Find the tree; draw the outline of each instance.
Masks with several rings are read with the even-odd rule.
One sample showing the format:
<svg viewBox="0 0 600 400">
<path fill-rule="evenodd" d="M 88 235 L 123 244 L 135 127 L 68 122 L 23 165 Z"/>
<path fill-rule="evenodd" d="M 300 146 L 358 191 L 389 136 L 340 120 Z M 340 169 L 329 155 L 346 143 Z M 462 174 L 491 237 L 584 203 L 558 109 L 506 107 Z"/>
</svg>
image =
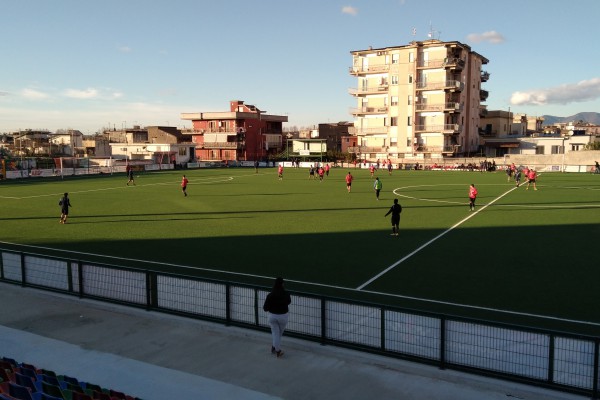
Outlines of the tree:
<svg viewBox="0 0 600 400">
<path fill-rule="evenodd" d="M 600 150 L 600 141 L 597 141 L 589 143 L 585 146 L 585 150 Z"/>
</svg>

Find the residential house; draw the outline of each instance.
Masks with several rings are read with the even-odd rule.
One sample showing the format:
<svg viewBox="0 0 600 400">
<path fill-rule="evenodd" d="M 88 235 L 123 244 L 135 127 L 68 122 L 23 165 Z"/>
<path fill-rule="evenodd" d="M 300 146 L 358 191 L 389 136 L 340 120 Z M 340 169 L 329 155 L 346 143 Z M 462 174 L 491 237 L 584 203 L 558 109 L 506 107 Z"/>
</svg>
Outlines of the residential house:
<svg viewBox="0 0 600 400">
<path fill-rule="evenodd" d="M 192 121 L 193 126 L 192 141 L 195 145 L 196 158 L 200 160 L 262 160 L 280 154 L 283 150 L 283 123 L 289 121 L 287 116 L 269 114 L 253 105 L 246 104 L 240 100 L 231 100 L 229 111 L 186 113 L 181 113 L 181 119 Z"/>
<path fill-rule="evenodd" d="M 468 45 L 455 41 L 446 42 L 432 39 L 424 41 L 414 41 L 406 45 L 352 51 L 352 65 L 349 69 L 349 74 L 357 78 L 357 87 L 349 89 L 350 94 L 356 98 L 357 107 L 350 111 L 355 118 L 352 133 L 358 137 L 357 153 L 368 160 L 395 158 L 421 159 L 442 157 L 446 155 L 473 154 L 479 149 L 479 117 L 485 110 L 481 103 L 487 99 L 489 93 L 480 86 L 489 79 L 489 74 L 481 69 L 488 62 L 486 58 L 472 50 Z"/>
</svg>

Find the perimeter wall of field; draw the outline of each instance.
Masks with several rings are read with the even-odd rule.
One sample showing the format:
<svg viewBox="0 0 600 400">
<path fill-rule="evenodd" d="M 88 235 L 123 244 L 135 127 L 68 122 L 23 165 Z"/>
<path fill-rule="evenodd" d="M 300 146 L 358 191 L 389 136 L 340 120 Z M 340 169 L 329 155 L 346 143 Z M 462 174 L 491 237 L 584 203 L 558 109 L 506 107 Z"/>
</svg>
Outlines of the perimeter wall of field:
<svg viewBox="0 0 600 400">
<path fill-rule="evenodd" d="M 286 334 L 309 340 L 435 365 L 439 367 L 459 370 L 502 378 L 598 398 L 600 338 L 500 324 L 439 314 L 429 314 L 377 304 L 358 302 L 291 291 L 292 301 Z M 142 308 L 265 331 L 269 330 L 268 315 L 261 309 L 270 288 L 103 264 L 79 259 L 70 259 L 0 248 L 0 281 L 77 296 Z"/>
<path fill-rule="evenodd" d="M 494 158 L 477 157 L 465 158 L 436 158 L 419 160 L 411 159 L 400 159 L 393 163 L 393 169 L 414 169 L 418 165 L 420 169 L 428 169 L 451 170 L 462 169 L 467 170 L 478 169 L 484 161 L 495 164 L 499 170 L 513 163 L 517 166 L 526 166 L 541 172 L 569 172 L 590 173 L 594 171 L 595 161 L 600 162 L 600 151 L 573 151 L 565 154 L 543 155 L 527 155 L 517 154 Z M 7 169 L 4 174 L 0 171 L 0 178 L 13 179 L 44 177 L 62 177 L 80 175 L 95 175 L 121 173 L 125 173 L 126 165 L 115 165 L 111 159 L 85 159 L 85 166 L 81 167 L 73 166 L 65 166 L 53 168 L 37 168 L 33 162 L 33 167 L 25 169 Z M 183 165 L 188 169 L 234 167 L 255 167 L 254 161 L 199 161 Z M 331 166 L 347 168 L 366 168 L 370 163 L 331 162 L 324 160 L 298 162 L 298 167 L 307 168 L 316 164 L 322 165 L 328 162 Z M 150 171 L 171 170 L 175 168 L 173 164 L 155 164 L 145 163 L 137 165 L 132 162 L 132 167 L 137 171 Z M 286 167 L 292 167 L 297 166 L 291 161 L 269 162 L 262 161 L 258 163 L 258 168 L 269 168 L 281 163 Z"/>
</svg>

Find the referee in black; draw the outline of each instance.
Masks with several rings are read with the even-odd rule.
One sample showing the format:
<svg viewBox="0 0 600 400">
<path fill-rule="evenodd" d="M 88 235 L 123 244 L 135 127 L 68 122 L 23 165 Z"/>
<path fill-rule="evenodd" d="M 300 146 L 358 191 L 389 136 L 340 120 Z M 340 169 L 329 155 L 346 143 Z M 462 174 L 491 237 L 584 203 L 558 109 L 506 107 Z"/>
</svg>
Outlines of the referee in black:
<svg viewBox="0 0 600 400">
<path fill-rule="evenodd" d="M 398 236 L 399 234 L 399 229 L 400 215 L 402 211 L 402 206 L 398 203 L 398 199 L 394 199 L 394 203 L 389 210 L 385 215 L 386 216 L 390 214 L 393 216 L 391 216 L 392 232 L 391 236 Z"/>
</svg>

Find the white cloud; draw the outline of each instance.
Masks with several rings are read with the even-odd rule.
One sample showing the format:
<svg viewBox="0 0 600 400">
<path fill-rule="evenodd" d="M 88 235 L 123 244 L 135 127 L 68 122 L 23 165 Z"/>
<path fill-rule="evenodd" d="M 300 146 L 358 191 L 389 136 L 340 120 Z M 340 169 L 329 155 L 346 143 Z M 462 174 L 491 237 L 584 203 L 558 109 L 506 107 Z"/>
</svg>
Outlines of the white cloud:
<svg viewBox="0 0 600 400">
<path fill-rule="evenodd" d="M 495 31 L 489 31 L 481 33 L 474 33 L 467 35 L 467 41 L 475 43 L 486 42 L 493 44 L 498 44 L 502 43 L 506 40 L 503 35 Z"/>
<path fill-rule="evenodd" d="M 21 91 L 21 96 L 27 99 L 32 100 L 42 100 L 50 97 L 45 93 L 34 89 L 26 88 Z"/>
<path fill-rule="evenodd" d="M 132 49 L 128 46 L 119 46 L 118 49 L 118 51 L 124 53 L 128 53 L 132 52 Z"/>
<path fill-rule="evenodd" d="M 516 105 L 535 105 L 558 104 L 567 104 L 575 102 L 583 102 L 600 98 L 600 78 L 593 78 L 593 79 L 581 81 L 576 83 L 565 84 L 555 87 L 513 93 L 510 100 L 511 104 Z"/>
<path fill-rule="evenodd" d="M 7 96 L 10 94 L 7 92 L 0 91 L 0 96 Z"/>
<path fill-rule="evenodd" d="M 350 6 L 344 6 L 342 9 L 342 13 L 345 14 L 353 15 L 354 16 L 358 14 L 358 9 L 354 7 Z"/>
<path fill-rule="evenodd" d="M 97 98 L 98 96 L 98 90 L 97 90 L 93 88 L 88 88 L 84 90 L 71 89 L 67 89 L 64 93 L 65 96 L 70 98 L 81 99 L 90 99 Z"/>
</svg>

